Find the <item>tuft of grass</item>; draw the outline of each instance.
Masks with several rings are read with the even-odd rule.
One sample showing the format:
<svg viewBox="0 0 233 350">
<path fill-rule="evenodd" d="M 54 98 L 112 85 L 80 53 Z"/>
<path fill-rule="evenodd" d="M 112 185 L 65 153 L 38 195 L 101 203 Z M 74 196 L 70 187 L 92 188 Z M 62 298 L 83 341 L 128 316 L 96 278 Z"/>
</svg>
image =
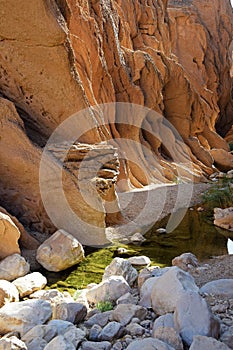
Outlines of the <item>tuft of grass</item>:
<svg viewBox="0 0 233 350">
<path fill-rule="evenodd" d="M 108 301 L 100 301 L 102 302 L 98 302 L 96 306 L 96 308 L 100 310 L 102 312 L 111 311 L 113 309 L 113 305 L 112 302 Z"/>
<path fill-rule="evenodd" d="M 74 292 L 73 297 L 73 299 L 76 301 L 81 294 L 82 292 L 82 291 L 78 289 Z"/>
</svg>

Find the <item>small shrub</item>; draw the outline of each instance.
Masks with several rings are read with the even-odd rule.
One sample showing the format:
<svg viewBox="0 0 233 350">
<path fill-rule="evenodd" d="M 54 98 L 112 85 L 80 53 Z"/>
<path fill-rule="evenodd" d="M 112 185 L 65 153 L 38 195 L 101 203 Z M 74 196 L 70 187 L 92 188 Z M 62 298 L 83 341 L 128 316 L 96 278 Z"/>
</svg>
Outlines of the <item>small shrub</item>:
<svg viewBox="0 0 233 350">
<path fill-rule="evenodd" d="M 233 202 L 232 189 L 231 191 L 230 185 L 231 181 L 224 181 L 222 182 L 212 186 L 208 191 L 203 194 L 202 198 L 204 206 L 208 208 L 206 209 L 212 210 L 216 207 L 225 208 L 232 206 Z"/>
<path fill-rule="evenodd" d="M 113 308 L 113 304 L 109 301 L 105 301 L 101 302 L 98 302 L 96 306 L 96 308 L 100 310 L 102 312 L 111 311 Z"/>
</svg>

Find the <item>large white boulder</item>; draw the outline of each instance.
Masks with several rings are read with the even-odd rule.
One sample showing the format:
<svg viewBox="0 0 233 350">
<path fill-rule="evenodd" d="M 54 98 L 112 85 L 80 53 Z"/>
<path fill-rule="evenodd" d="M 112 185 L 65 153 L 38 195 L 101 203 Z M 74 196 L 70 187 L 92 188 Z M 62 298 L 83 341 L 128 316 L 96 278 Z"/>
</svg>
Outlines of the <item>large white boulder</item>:
<svg viewBox="0 0 233 350">
<path fill-rule="evenodd" d="M 208 306 L 206 302 L 199 294 L 191 292 L 187 292 L 182 295 L 176 304 L 176 309 L 174 315 L 174 319 L 175 327 L 180 334 L 183 340 L 190 346 L 195 335 L 211 336 L 216 338 L 219 336 L 220 326 L 218 321 L 214 317 L 210 311 Z"/>
<path fill-rule="evenodd" d="M 151 298 L 152 305 L 153 309 L 157 314 L 162 315 L 170 312 L 174 312 L 176 308 L 177 301 L 187 292 L 191 292 L 198 293 L 199 289 L 196 285 L 193 277 L 188 273 L 184 271 L 177 267 L 171 267 L 169 270 L 154 282 L 154 286 L 152 287 Z"/>
<path fill-rule="evenodd" d="M 64 270 L 80 262 L 84 259 L 84 251 L 82 246 L 80 242 L 74 237 L 72 235 L 61 229 L 57 231 L 38 248 L 36 258 L 39 263 L 47 270 L 56 272 Z"/>
<path fill-rule="evenodd" d="M 103 277 L 103 281 L 111 276 L 123 276 L 130 286 L 132 286 L 138 276 L 137 270 L 134 268 L 128 260 L 121 258 L 117 257 L 112 260 L 112 262 L 105 269 L 105 271 Z"/>
<path fill-rule="evenodd" d="M 131 290 L 130 286 L 122 276 L 112 276 L 110 277 L 99 284 L 90 289 L 86 291 L 86 296 L 89 302 L 96 303 L 100 302 L 101 301 L 115 301 L 125 294 Z"/>
<path fill-rule="evenodd" d="M 26 301 L 10 303 L 3 306 L 0 310 L 0 334 L 3 335 L 9 332 L 14 331 L 19 332 L 21 336 L 35 326 L 39 324 L 43 324 L 50 318 L 52 314 L 52 310 L 49 302 L 41 300 L 26 300 Z"/>
<path fill-rule="evenodd" d="M 233 279 L 218 279 L 220 280 L 215 280 L 207 283 L 200 288 L 200 293 L 202 293 L 211 294 L 219 297 L 232 299 L 233 297 Z"/>
</svg>

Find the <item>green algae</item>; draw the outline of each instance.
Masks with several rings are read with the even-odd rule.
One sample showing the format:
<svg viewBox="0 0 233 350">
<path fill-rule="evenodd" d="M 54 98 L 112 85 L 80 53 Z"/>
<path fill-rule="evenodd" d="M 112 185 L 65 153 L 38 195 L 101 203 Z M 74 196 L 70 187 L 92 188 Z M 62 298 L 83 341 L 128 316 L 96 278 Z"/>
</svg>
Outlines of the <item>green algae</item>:
<svg viewBox="0 0 233 350">
<path fill-rule="evenodd" d="M 48 280 L 48 288 L 56 288 L 62 291 L 68 291 L 72 294 L 78 290 L 84 288 L 90 283 L 97 283 L 101 282 L 103 273 L 106 266 L 109 265 L 114 257 L 119 256 L 126 258 L 136 255 L 146 255 L 151 259 L 152 265 L 163 266 L 167 266 L 171 265 L 171 260 L 176 256 L 189 251 L 196 255 L 199 260 L 218 255 L 227 254 L 227 238 L 219 232 L 205 212 L 200 212 L 195 208 L 189 208 L 182 221 L 176 229 L 170 233 L 158 233 L 157 228 L 165 228 L 169 218 L 169 216 L 154 225 L 145 235 L 146 241 L 140 246 L 113 245 L 107 248 L 95 250 L 90 248 L 86 252 L 86 259 L 78 265 L 63 272 L 57 273 L 45 273 Z M 123 254 L 118 253 L 119 246 L 125 248 L 129 251 Z"/>
</svg>

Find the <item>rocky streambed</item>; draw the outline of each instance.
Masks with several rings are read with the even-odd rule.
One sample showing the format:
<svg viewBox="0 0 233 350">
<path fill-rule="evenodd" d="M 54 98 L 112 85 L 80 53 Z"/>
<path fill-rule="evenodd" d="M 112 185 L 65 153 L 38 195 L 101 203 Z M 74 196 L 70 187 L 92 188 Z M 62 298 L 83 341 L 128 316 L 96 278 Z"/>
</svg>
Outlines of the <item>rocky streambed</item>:
<svg viewBox="0 0 233 350">
<path fill-rule="evenodd" d="M 227 236 L 209 220 L 203 207 L 196 205 L 200 200 L 201 186 L 190 203 L 194 205 L 188 209 L 182 221 L 172 233 L 165 231 L 169 217 L 164 217 L 151 228 L 144 237 L 139 232 L 131 237 L 128 245 L 119 244 L 97 250 L 86 250 L 84 260 L 84 250 L 81 244 L 72 236 L 63 230 L 59 230 L 54 234 L 42 240 L 38 249 L 30 251 L 22 249 L 22 257 L 18 252 L 1 259 L 0 266 L 0 349 L 25 349 L 29 350 L 70 349 L 90 350 L 94 349 L 133 350 L 143 346 L 147 349 L 167 350 L 224 349 L 233 349 L 233 255 L 227 255 Z M 3 215 L 1 219 L 7 230 L 18 229 L 10 219 Z M 169 196 L 170 202 L 165 207 L 165 212 L 173 203 L 173 197 Z"/>
<path fill-rule="evenodd" d="M 117 257 L 106 267 L 100 284 L 91 283 L 84 290 L 77 290 L 73 297 L 67 292 L 61 292 L 56 289 L 45 289 L 47 280 L 40 272 L 29 273 L 27 263 L 17 254 L 8 257 L 8 263 L 12 258 L 15 263 L 14 274 L 3 276 L 4 269 L 0 266 L 0 277 L 9 278 L 0 280 L 0 300 L 1 304 L 0 313 L 0 349 L 7 349 L 36 350 L 40 349 L 73 350 L 77 349 L 84 350 L 98 349 L 103 350 L 135 350 L 143 348 L 149 350 L 183 350 L 187 349 L 196 350 L 226 350 L 233 349 L 233 278 L 232 273 L 226 277 L 223 272 L 220 276 L 216 275 L 217 265 L 222 272 L 222 267 L 227 264 L 228 270 L 232 271 L 233 261 L 232 255 L 200 263 L 192 253 L 186 253 L 172 260 L 172 266 L 163 268 L 152 266 L 149 258 L 144 256 L 127 259 Z M 16 278 L 16 270 L 23 276 Z"/>
</svg>

